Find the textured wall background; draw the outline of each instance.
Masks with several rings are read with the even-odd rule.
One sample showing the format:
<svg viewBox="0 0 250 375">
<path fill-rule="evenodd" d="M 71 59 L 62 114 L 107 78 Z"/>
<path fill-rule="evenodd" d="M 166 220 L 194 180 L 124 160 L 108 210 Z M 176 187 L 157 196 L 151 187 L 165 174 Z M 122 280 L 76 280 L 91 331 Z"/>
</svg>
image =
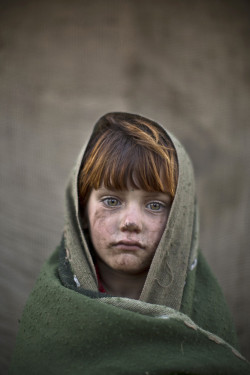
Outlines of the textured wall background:
<svg viewBox="0 0 250 375">
<path fill-rule="evenodd" d="M 193 160 L 197 178 L 197 189 L 201 213 L 201 245 L 208 261 L 221 284 L 234 317 L 243 353 L 250 359 L 250 326 L 249 322 L 250 304 L 249 286 L 250 274 L 249 231 L 250 134 L 249 14 L 250 8 L 248 0 L 166 0 L 125 0 L 70 0 L 18 0 L 2 0 L 0 7 L 0 153 L 1 160 L 0 183 L 0 226 L 1 252 L 0 275 L 1 300 L 0 307 L 0 372 L 5 373 L 9 362 L 22 309 L 43 262 L 59 242 L 63 225 L 64 191 L 68 175 L 82 144 L 90 133 L 93 123 L 105 112 L 116 110 L 138 112 L 167 126 L 185 145 Z"/>
</svg>

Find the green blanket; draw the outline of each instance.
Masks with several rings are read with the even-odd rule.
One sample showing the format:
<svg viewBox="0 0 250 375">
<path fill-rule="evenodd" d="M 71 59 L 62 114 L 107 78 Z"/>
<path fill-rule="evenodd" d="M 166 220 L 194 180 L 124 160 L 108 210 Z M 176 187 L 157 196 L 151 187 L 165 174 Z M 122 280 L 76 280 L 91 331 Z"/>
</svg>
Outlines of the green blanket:
<svg viewBox="0 0 250 375">
<path fill-rule="evenodd" d="M 177 152 L 179 173 L 177 189 L 166 226 L 148 272 L 139 300 L 110 296 L 99 292 L 96 272 L 87 232 L 84 230 L 83 219 L 79 213 L 78 194 L 78 178 L 85 150 L 85 146 L 81 151 L 70 179 L 66 194 L 65 226 L 62 243 L 44 266 L 22 316 L 17 342 L 9 375 L 49 374 L 53 375 L 76 374 L 96 375 L 107 374 L 149 375 L 160 374 L 235 374 L 239 375 L 250 374 L 249 364 L 238 351 L 236 336 L 224 298 L 218 285 L 199 250 L 199 226 L 192 165 L 184 149 L 175 137 L 167 132 Z M 110 126 L 107 115 L 100 119 L 94 128 L 93 135 L 98 135 Z M 144 121 L 143 117 L 127 114 L 117 113 L 110 115 L 117 120 Z"/>
<path fill-rule="evenodd" d="M 89 291 L 89 297 L 63 286 L 58 274 L 58 250 L 53 255 L 43 268 L 40 276 L 26 306 L 22 320 L 17 343 L 17 349 L 14 357 L 10 374 L 61 374 L 86 374 L 90 375 L 111 374 L 151 374 L 233 374 L 237 375 L 249 374 L 249 365 L 239 352 L 218 336 L 205 330 L 199 326 L 186 315 L 168 307 L 140 302 L 117 297 L 115 303 L 118 307 L 114 306 L 114 297 L 108 297 L 98 298 Z M 226 320 L 222 302 L 218 309 L 214 309 L 210 295 L 205 302 L 201 289 L 195 291 L 196 303 L 193 307 L 195 317 L 200 303 L 203 303 L 203 315 L 199 319 L 203 326 L 209 325 L 208 317 L 212 324 L 214 332 L 227 336 L 228 340 L 234 340 L 230 333 L 230 322 Z M 212 290 L 216 287 L 209 274 L 204 275 L 202 268 L 207 268 L 201 257 L 196 273 L 202 273 Z M 61 277 L 69 284 L 66 267 L 65 272 L 61 271 Z"/>
</svg>

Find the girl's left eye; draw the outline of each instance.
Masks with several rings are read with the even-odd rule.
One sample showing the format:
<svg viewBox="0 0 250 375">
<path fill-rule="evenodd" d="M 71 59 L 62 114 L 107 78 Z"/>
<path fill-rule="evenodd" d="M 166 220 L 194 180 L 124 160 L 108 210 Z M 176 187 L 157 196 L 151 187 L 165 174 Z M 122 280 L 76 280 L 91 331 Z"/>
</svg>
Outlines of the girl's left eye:
<svg viewBox="0 0 250 375">
<path fill-rule="evenodd" d="M 146 207 L 153 211 L 159 211 L 163 209 L 164 208 L 163 204 L 162 204 L 159 202 L 152 202 L 148 203 Z"/>
<path fill-rule="evenodd" d="M 115 207 L 120 205 L 120 203 L 118 199 L 110 197 L 111 198 L 105 198 L 103 201 L 105 204 L 106 205 L 110 207 Z"/>
</svg>

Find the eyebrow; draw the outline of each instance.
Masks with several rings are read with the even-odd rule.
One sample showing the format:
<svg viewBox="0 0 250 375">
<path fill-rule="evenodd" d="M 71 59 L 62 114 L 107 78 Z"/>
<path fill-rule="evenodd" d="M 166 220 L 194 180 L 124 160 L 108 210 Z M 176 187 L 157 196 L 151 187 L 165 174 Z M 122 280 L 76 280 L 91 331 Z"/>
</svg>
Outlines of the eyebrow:
<svg viewBox="0 0 250 375">
<path fill-rule="evenodd" d="M 136 189 L 139 190 L 143 190 L 145 193 L 145 198 L 151 198 L 155 197 L 155 199 L 162 199 L 162 197 L 171 201 L 171 197 L 169 193 L 165 193 L 160 191 L 145 191 L 142 189 Z M 123 194 L 127 192 L 128 190 L 109 189 L 102 186 L 99 189 L 95 190 L 101 194 L 103 193 L 110 194 L 108 193 L 112 194 L 116 193 L 119 194 Z M 136 190 L 135 188 L 134 190 Z"/>
<path fill-rule="evenodd" d="M 115 189 L 111 190 L 113 189 L 109 189 L 105 187 L 101 187 L 95 190 L 98 192 L 113 192 L 117 191 L 122 192 L 122 191 Z"/>
<path fill-rule="evenodd" d="M 156 191 L 154 192 L 146 192 L 145 197 L 146 198 L 153 198 L 163 200 L 170 202 L 171 202 L 171 197 L 169 193 L 165 193 Z"/>
</svg>

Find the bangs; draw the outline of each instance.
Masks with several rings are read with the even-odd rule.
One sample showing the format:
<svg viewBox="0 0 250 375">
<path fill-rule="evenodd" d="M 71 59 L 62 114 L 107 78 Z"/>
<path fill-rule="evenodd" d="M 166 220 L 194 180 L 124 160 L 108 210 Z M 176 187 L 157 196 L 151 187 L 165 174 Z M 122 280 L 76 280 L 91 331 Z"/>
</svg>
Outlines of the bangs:
<svg viewBox="0 0 250 375">
<path fill-rule="evenodd" d="M 145 151 L 136 147 L 128 152 L 114 152 L 111 159 L 107 160 L 103 160 L 103 172 L 99 179 L 94 182 L 94 188 L 97 189 L 103 184 L 107 189 L 126 190 L 131 187 L 148 191 L 155 191 L 168 192 L 166 186 L 162 180 L 165 169 L 163 165 L 164 161 L 159 159 L 156 155 L 147 155 Z M 166 174 L 163 179 L 163 180 L 167 181 Z"/>
<path fill-rule="evenodd" d="M 117 149 L 113 151 L 110 159 L 103 158 L 103 172 L 98 180 L 96 180 L 93 187 L 98 190 L 102 184 L 107 188 L 113 190 L 127 190 L 130 188 L 140 189 L 151 192 L 156 191 L 167 193 L 170 193 L 171 189 L 166 182 L 168 181 L 167 174 L 167 168 L 166 161 L 161 158 L 157 154 L 149 153 L 141 147 L 136 146 L 130 149 L 122 149 L 122 151 Z"/>
<path fill-rule="evenodd" d="M 86 204 L 92 189 L 98 189 L 102 186 L 111 190 L 128 190 L 129 188 L 140 189 L 150 192 L 156 191 L 169 194 L 173 200 L 177 184 L 177 161 L 175 149 L 163 130 L 156 129 L 154 126 L 143 121 L 140 124 L 123 121 L 123 122 L 107 128 L 102 131 L 90 141 L 84 155 L 78 181 L 78 186 L 80 206 L 84 207 Z"/>
</svg>

